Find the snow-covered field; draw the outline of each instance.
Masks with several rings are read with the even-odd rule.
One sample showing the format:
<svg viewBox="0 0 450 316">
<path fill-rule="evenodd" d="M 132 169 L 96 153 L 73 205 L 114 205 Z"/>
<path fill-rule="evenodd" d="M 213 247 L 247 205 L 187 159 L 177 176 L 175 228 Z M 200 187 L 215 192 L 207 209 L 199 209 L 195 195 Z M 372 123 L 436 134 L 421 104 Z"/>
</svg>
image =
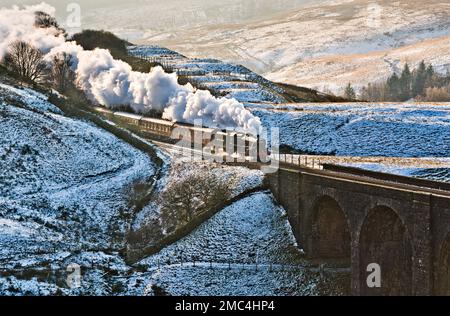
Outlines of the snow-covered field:
<svg viewBox="0 0 450 316">
<path fill-rule="evenodd" d="M 136 32 L 136 43 L 161 45 L 193 57 L 213 57 L 226 61 L 241 64 L 274 81 L 284 82 L 314 88 L 327 89 L 340 94 L 349 81 L 358 88 L 368 83 L 383 79 L 393 71 L 398 71 L 406 61 L 415 67 L 422 59 L 432 64 L 443 73 L 450 68 L 449 40 L 450 32 L 450 6 L 448 1 L 430 0 L 402 0 L 398 1 L 378 0 L 333 0 L 331 1 L 317 1 L 276 14 L 263 16 L 259 21 L 235 23 L 202 23 L 177 29 L 155 30 L 150 29 L 145 33 Z"/>
<path fill-rule="evenodd" d="M 144 294 L 152 285 L 156 285 L 172 295 L 294 295 L 340 294 L 345 293 L 343 287 L 323 286 L 327 282 L 337 281 L 330 275 L 325 279 L 321 279 L 318 273 L 314 273 L 306 269 L 293 271 L 281 271 L 280 266 L 268 272 L 270 265 L 293 265 L 304 263 L 296 244 L 285 213 L 280 207 L 276 206 L 271 195 L 266 192 L 259 192 L 243 199 L 226 208 L 204 223 L 187 237 L 165 248 L 159 253 L 141 261 L 140 264 L 152 271 L 130 278 L 127 285 L 131 293 Z"/>
<path fill-rule="evenodd" d="M 450 104 L 374 104 L 355 103 L 351 104 L 306 104 L 289 107 L 285 110 L 263 109 L 254 109 L 253 113 L 259 117 L 265 126 L 280 128 L 280 143 L 300 152 L 344 156 L 377 156 L 400 157 L 450 157 Z"/>
<path fill-rule="evenodd" d="M 412 103 L 383 103 L 377 104 L 353 103 L 351 104 L 301 104 L 272 107 L 266 104 L 248 106 L 256 116 L 260 117 L 265 127 L 278 127 L 280 131 L 280 144 L 289 152 L 319 155 L 374 157 L 434 158 L 450 158 L 450 104 L 444 103 L 426 103 L 422 104 Z M 350 165 L 366 169 L 442 181 L 450 181 L 449 169 L 423 165 L 416 167 L 379 163 L 362 163 L 352 162 Z"/>
<path fill-rule="evenodd" d="M 279 94 L 280 88 L 257 74 L 242 66 L 213 59 L 205 59 L 189 58 L 169 49 L 154 45 L 144 46 L 133 46 L 129 47 L 129 53 L 132 55 L 158 62 L 166 66 L 170 66 L 177 74 L 187 76 L 188 80 L 194 84 L 198 85 L 202 88 L 206 88 L 218 93 L 229 98 L 233 98 L 241 102 L 264 102 L 281 103 L 286 102 L 285 98 Z"/>
<path fill-rule="evenodd" d="M 58 287 L 68 287 L 61 283 L 61 277 L 70 263 L 90 266 L 108 256 L 108 263 L 123 262 L 118 253 L 123 247 L 123 235 L 126 231 L 128 206 L 127 187 L 137 179 L 146 180 L 155 173 L 155 166 L 148 156 L 106 132 L 89 123 L 62 116 L 60 110 L 48 102 L 46 96 L 27 89 L 19 89 L 2 84 L 0 90 L 0 265 L 1 273 L 0 294 L 54 294 Z M 40 282 L 36 278 L 47 273 L 60 273 L 59 278 L 55 274 L 55 284 L 47 285 L 41 282 L 42 287 L 35 287 Z"/>
</svg>

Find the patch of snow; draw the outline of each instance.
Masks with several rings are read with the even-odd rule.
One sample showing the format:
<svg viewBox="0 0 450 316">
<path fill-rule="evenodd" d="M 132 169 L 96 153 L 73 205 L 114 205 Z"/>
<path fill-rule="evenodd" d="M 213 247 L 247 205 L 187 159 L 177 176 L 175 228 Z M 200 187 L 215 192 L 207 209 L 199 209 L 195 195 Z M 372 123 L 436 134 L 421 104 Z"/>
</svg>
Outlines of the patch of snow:
<svg viewBox="0 0 450 316">
<path fill-rule="evenodd" d="M 265 192 L 259 192 L 241 200 L 224 209 L 203 224 L 188 236 L 164 249 L 159 253 L 141 261 L 140 264 L 148 267 L 148 272 L 130 278 L 128 285 L 130 292 L 143 295 L 150 285 L 155 284 L 163 288 L 173 295 L 314 295 L 318 293 L 316 287 L 319 282 L 318 277 L 304 271 L 275 271 L 269 272 L 265 269 L 255 270 L 255 266 L 241 270 L 239 264 L 289 264 L 301 263 L 302 259 L 286 217 L 285 211 L 275 205 L 272 196 Z M 227 263 L 233 263 L 233 270 L 228 270 Z M 194 262 L 198 263 L 196 267 L 193 266 Z M 179 263 L 184 262 L 184 266 Z"/>
<path fill-rule="evenodd" d="M 249 107 L 256 116 L 260 117 L 265 127 L 280 127 L 280 143 L 300 152 L 345 156 L 376 156 L 399 157 L 450 157 L 450 104 L 372 103 L 352 103 L 350 104 L 299 104 L 296 109 L 292 104 L 286 111 L 273 108 L 260 109 Z"/>
</svg>

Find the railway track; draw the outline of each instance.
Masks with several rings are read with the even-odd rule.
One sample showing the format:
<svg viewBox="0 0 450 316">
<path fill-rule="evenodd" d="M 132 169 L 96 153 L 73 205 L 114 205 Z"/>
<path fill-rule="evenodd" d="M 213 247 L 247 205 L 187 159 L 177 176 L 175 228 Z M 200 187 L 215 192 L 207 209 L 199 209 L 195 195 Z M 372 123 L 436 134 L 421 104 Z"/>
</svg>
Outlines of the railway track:
<svg viewBox="0 0 450 316">
<path fill-rule="evenodd" d="M 443 196 L 450 196 L 450 191 L 444 189 L 422 186 L 419 181 L 416 185 L 409 183 L 401 183 L 407 177 L 397 176 L 392 176 L 392 180 L 378 179 L 369 174 L 365 175 L 352 174 L 348 172 L 343 172 L 324 170 L 324 163 L 330 163 L 347 159 L 354 161 L 360 158 L 359 162 L 367 162 L 380 161 L 380 159 L 386 159 L 391 163 L 409 163 L 407 167 L 416 166 L 423 166 L 429 159 L 405 158 L 362 157 L 337 157 L 315 156 L 289 155 L 284 155 L 281 157 L 273 157 L 280 163 L 279 168 L 283 170 L 290 170 L 295 171 L 300 170 L 306 174 L 310 173 L 316 176 L 321 176 L 348 182 L 357 182 L 379 187 L 394 188 L 411 192 L 412 189 L 418 193 L 425 193 Z M 165 149 L 172 153 L 176 152 L 180 153 L 187 148 L 171 144 L 155 141 L 154 143 L 160 147 Z M 450 168 L 450 164 L 444 159 L 441 163 L 431 160 L 433 167 Z M 252 167 L 261 166 L 263 164 L 247 161 L 243 164 Z M 201 156 L 201 152 L 191 149 L 192 154 L 196 153 Z"/>
</svg>

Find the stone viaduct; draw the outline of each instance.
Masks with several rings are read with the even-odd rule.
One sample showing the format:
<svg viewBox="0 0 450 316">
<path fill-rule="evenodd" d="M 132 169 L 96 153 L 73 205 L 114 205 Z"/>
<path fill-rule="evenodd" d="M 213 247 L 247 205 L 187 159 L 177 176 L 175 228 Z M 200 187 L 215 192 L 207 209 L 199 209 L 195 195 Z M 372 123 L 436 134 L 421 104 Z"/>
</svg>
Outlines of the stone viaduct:
<svg viewBox="0 0 450 316">
<path fill-rule="evenodd" d="M 308 169 L 295 166 L 282 165 L 278 171 L 268 176 L 268 183 L 276 199 L 287 211 L 290 222 L 298 242 L 304 249 L 308 257 L 318 259 L 338 259 L 351 267 L 352 295 L 450 295 L 450 184 L 417 179 L 330 165 L 325 165 L 323 170 Z M 370 273 L 366 269 L 370 263 L 377 263 L 381 269 L 381 288 L 371 288 L 367 287 L 367 278 Z"/>
</svg>

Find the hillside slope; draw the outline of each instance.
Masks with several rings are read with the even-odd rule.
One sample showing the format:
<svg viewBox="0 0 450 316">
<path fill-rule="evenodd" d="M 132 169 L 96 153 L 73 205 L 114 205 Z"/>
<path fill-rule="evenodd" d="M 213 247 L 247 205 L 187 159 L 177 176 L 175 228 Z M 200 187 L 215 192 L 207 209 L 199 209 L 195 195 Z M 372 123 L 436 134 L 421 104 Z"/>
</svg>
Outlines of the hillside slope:
<svg viewBox="0 0 450 316">
<path fill-rule="evenodd" d="M 329 94 L 321 93 L 315 90 L 307 88 L 273 82 L 254 72 L 244 66 L 237 64 L 224 62 L 216 59 L 202 58 L 193 58 L 187 57 L 175 51 L 156 45 L 128 46 L 129 55 L 137 59 L 144 60 L 156 64 L 162 65 L 167 72 L 177 72 L 181 84 L 189 83 L 199 89 L 208 90 L 217 97 L 222 97 L 233 98 L 243 103 L 271 103 L 276 104 L 298 102 L 334 102 L 345 101 L 344 99 Z"/>
<path fill-rule="evenodd" d="M 224 60 L 242 64 L 274 81 L 322 89 L 328 88 L 335 92 L 342 92 L 342 88 L 349 82 L 359 86 L 384 77 L 407 61 L 414 65 L 424 59 L 434 65 L 438 70 L 445 71 L 450 68 L 450 5 L 449 1 L 429 0 L 372 1 L 366 0 L 336 0 L 304 5 L 302 8 L 257 22 L 226 24 L 188 28 L 152 37 L 149 33 L 140 43 L 157 43 L 194 57 L 212 56 Z"/>
<path fill-rule="evenodd" d="M 41 294 L 54 294 L 62 289 L 57 286 L 66 287 L 58 277 L 64 276 L 68 264 L 90 265 L 94 262 L 99 266 L 123 262 L 118 253 L 123 249 L 123 236 L 127 229 L 128 196 L 127 189 L 134 181 L 151 177 L 155 172 L 155 166 L 148 156 L 106 132 L 88 123 L 63 116 L 60 110 L 47 101 L 47 96 L 29 89 L 17 88 L 1 82 L 0 89 L 0 177 L 0 274 L 5 270 L 7 278 L 0 277 L 0 293 L 38 294 L 44 287 L 49 291 Z M 37 286 L 39 275 L 44 275 L 46 281 L 53 272 L 57 281 L 50 286 Z M 102 273 L 91 269 L 86 279 Z"/>
</svg>

